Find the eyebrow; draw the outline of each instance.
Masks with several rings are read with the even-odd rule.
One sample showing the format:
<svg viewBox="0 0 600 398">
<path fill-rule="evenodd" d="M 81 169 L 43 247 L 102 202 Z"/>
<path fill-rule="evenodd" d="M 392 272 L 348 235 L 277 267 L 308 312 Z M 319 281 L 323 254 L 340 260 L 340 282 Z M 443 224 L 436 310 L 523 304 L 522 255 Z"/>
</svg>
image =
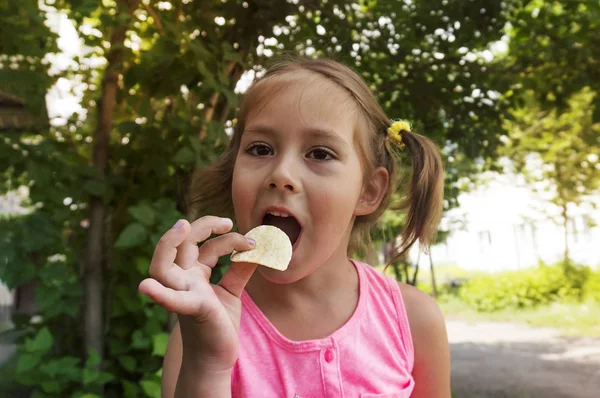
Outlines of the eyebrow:
<svg viewBox="0 0 600 398">
<path fill-rule="evenodd" d="M 348 148 L 348 144 L 337 134 L 327 129 L 315 128 L 308 128 L 303 131 L 312 138 L 323 138 L 335 141 L 344 146 Z M 274 136 L 278 135 L 277 130 L 269 126 L 261 125 L 254 125 L 246 128 L 245 131 L 252 133 L 267 134 L 265 135 Z"/>
</svg>

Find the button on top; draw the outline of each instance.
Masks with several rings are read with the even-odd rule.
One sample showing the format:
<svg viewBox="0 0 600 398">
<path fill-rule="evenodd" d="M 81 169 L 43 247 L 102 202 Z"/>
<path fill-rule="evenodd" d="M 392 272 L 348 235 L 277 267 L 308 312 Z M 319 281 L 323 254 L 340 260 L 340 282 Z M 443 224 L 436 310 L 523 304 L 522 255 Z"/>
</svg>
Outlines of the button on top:
<svg viewBox="0 0 600 398">
<path fill-rule="evenodd" d="M 334 357 L 333 352 L 329 349 L 327 349 L 325 353 L 325 360 L 329 363 L 333 361 Z"/>
</svg>

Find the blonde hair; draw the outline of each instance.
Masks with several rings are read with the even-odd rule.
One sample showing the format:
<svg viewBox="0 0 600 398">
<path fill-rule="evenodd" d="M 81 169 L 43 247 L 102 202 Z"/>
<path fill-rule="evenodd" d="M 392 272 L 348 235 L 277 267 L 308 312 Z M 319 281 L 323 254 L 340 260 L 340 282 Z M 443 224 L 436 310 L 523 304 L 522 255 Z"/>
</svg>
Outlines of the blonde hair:
<svg viewBox="0 0 600 398">
<path fill-rule="evenodd" d="M 215 163 L 194 173 L 189 190 L 190 219 L 196 219 L 200 214 L 207 213 L 233 217 L 232 190 L 233 169 L 248 114 L 264 104 L 286 88 L 286 78 L 296 72 L 308 72 L 321 77 L 341 88 L 353 99 L 358 116 L 357 146 L 367 177 L 376 167 L 385 167 L 390 175 L 389 183 L 379 207 L 373 213 L 355 218 L 348 252 L 360 247 L 364 247 L 369 240 L 369 231 L 390 204 L 391 197 L 396 188 L 397 171 L 395 150 L 386 133 L 391 121 L 382 110 L 368 86 L 353 70 L 338 62 L 327 59 L 309 59 L 287 58 L 276 63 L 248 89 L 242 102 L 232 137 L 228 147 Z M 406 217 L 401 244 L 394 259 L 404 255 L 417 240 L 424 248 L 429 245 L 435 234 L 442 210 L 443 190 L 443 168 L 439 151 L 433 142 L 423 136 L 413 132 L 403 132 L 402 139 L 412 159 L 412 171 L 410 180 L 405 189 L 405 199 L 395 208 L 406 211 Z"/>
</svg>

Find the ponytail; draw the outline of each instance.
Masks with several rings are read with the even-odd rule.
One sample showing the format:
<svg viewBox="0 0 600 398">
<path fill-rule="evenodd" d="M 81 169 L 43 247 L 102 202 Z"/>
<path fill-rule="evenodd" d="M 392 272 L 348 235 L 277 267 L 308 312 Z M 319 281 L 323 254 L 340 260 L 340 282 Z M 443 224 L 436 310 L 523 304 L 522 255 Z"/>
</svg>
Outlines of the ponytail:
<svg viewBox="0 0 600 398">
<path fill-rule="evenodd" d="M 406 197 L 396 209 L 406 211 L 406 219 L 402 235 L 402 241 L 395 256 L 387 263 L 386 267 L 407 253 L 411 246 L 418 240 L 420 245 L 427 250 L 435 237 L 439 221 L 441 217 L 443 205 L 444 174 L 442 160 L 438 149 L 432 141 L 425 137 L 413 132 L 402 132 L 402 141 L 410 153 L 412 160 L 412 175 L 406 193 Z"/>
</svg>

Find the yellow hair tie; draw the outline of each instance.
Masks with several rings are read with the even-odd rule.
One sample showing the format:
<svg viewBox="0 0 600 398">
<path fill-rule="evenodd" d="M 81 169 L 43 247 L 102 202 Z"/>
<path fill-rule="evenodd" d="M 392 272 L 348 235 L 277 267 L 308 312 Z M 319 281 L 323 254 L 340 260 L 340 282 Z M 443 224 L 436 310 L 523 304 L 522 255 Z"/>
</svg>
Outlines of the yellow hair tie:
<svg viewBox="0 0 600 398">
<path fill-rule="evenodd" d="M 402 140 L 401 132 L 405 132 L 410 133 L 411 131 L 411 127 L 409 123 L 403 120 L 400 120 L 393 122 L 387 131 L 388 133 L 388 137 L 399 147 L 404 147 L 405 145 Z"/>
</svg>

